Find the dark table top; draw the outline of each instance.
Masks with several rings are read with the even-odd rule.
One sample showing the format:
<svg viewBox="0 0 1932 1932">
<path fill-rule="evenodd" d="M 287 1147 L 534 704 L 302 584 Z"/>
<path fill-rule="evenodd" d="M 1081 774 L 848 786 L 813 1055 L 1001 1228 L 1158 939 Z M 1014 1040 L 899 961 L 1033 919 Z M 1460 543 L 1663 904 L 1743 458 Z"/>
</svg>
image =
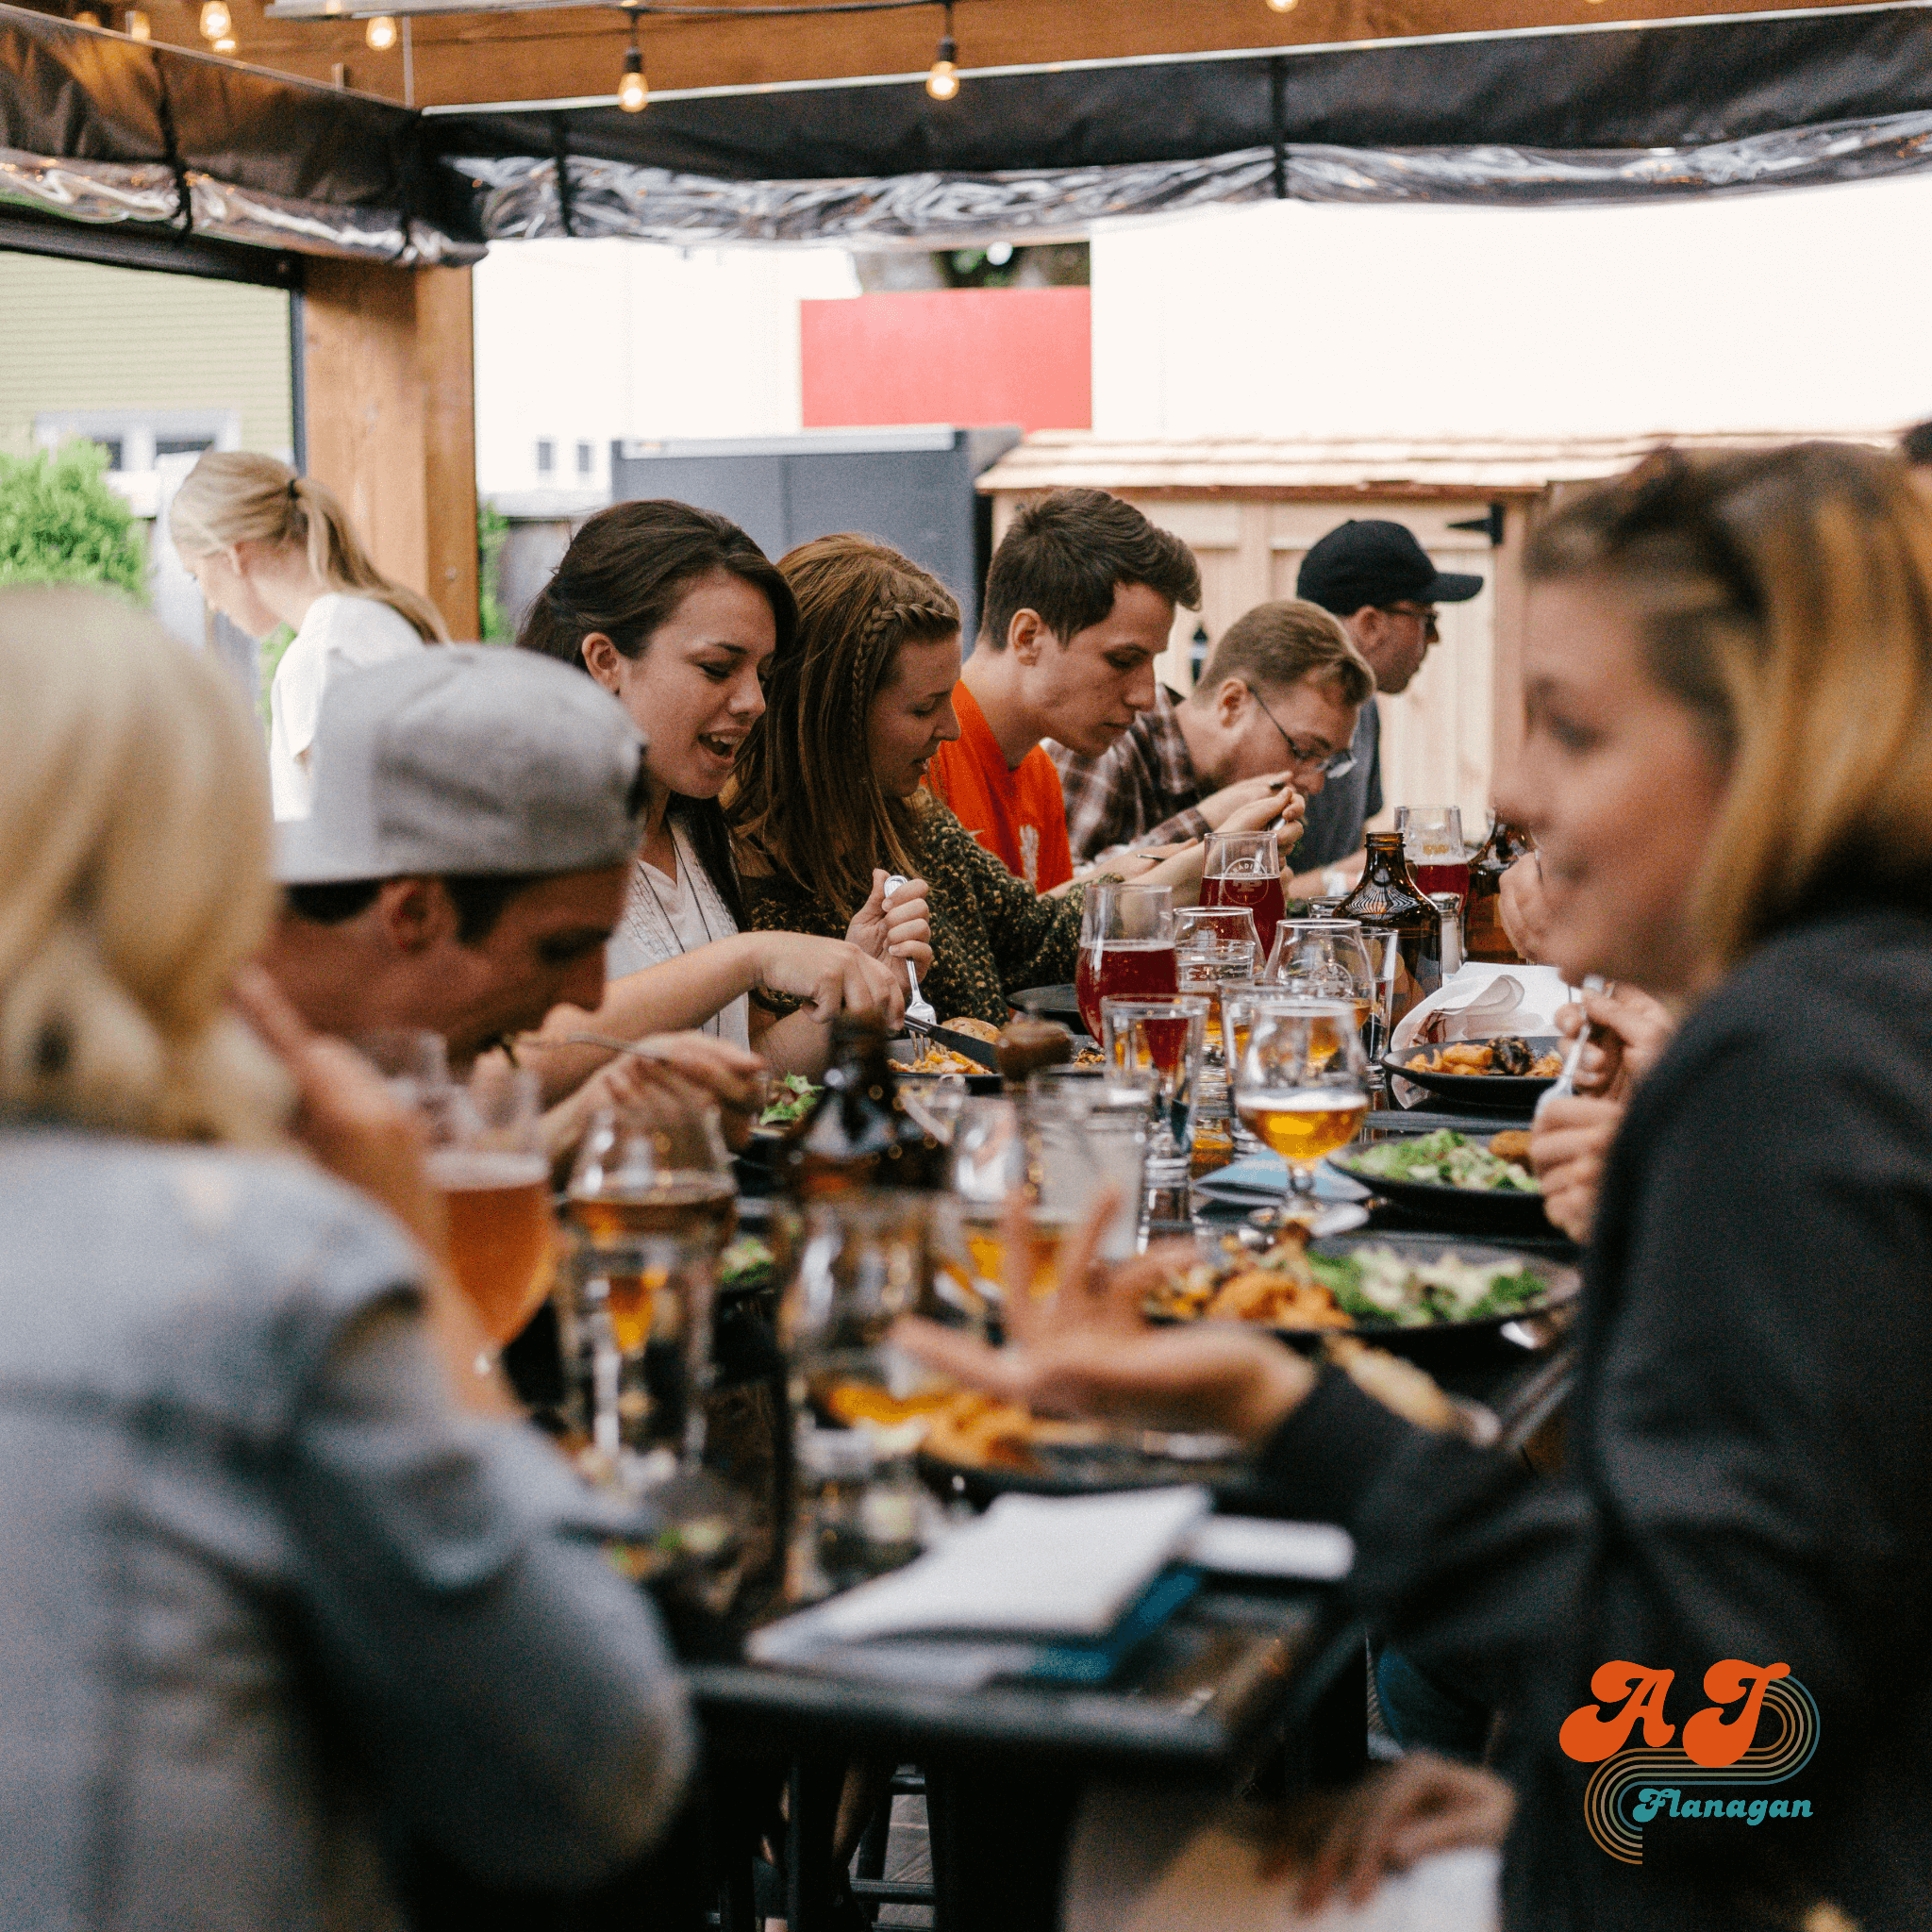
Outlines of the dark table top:
<svg viewBox="0 0 1932 1932">
<path fill-rule="evenodd" d="M 1081 1774 L 1221 1782 L 1246 1763 L 1265 1740 L 1307 1707 L 1359 1645 L 1359 1637 L 1341 1618 L 1333 1590 L 1308 1585 L 1278 1588 L 1215 1578 L 1132 1657 L 1122 1674 L 1107 1686 L 999 1683 L 964 1692 L 735 1663 L 698 1664 L 687 1676 L 712 1748 L 749 1755 L 846 1750 L 915 1757 L 923 1763 L 1021 1758 L 1078 1768 Z"/>
</svg>

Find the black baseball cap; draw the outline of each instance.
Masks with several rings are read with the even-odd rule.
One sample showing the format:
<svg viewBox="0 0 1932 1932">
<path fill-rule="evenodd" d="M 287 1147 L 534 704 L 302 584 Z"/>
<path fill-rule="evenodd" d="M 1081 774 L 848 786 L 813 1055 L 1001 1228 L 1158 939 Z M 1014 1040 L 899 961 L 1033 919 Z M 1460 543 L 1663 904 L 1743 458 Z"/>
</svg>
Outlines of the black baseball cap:
<svg viewBox="0 0 1932 1932">
<path fill-rule="evenodd" d="M 1459 603 L 1476 597 L 1485 581 L 1480 575 L 1439 571 L 1409 528 L 1390 520 L 1350 520 L 1323 536 L 1305 556 L 1297 576 L 1296 596 L 1346 618 L 1365 606 L 1385 607 L 1402 600 L 1428 603 Z"/>
</svg>

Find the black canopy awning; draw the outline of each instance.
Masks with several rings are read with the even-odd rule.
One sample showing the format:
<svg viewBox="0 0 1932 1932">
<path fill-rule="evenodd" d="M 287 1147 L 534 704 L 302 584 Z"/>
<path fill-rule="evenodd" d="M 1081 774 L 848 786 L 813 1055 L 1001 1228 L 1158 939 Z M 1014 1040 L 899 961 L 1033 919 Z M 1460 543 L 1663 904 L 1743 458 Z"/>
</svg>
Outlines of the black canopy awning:
<svg viewBox="0 0 1932 1932">
<path fill-rule="evenodd" d="M 624 234 L 689 242 L 841 240 L 862 245 L 941 245 L 978 236 L 1071 234 L 1102 218 L 1262 197 L 1547 205 L 1816 185 L 1920 168 L 1932 157 L 1932 20 L 1920 5 L 1892 4 L 1634 25 L 1586 26 L 965 74 L 956 99 L 932 101 L 916 77 L 658 95 L 637 116 L 598 101 L 420 114 L 385 102 L 0 7 L 0 201 L 84 221 L 161 225 L 224 239 L 413 261 L 461 260 L 496 236 Z"/>
</svg>

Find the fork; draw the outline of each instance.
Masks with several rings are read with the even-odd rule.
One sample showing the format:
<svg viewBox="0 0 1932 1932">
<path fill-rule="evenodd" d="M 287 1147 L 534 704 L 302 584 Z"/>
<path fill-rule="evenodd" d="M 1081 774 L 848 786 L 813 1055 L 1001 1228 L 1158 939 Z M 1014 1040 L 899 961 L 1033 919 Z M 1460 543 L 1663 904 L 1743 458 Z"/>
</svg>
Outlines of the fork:
<svg viewBox="0 0 1932 1932">
<path fill-rule="evenodd" d="M 936 1010 L 928 1000 L 922 995 L 917 971 L 909 958 L 905 961 L 911 995 L 904 1011 L 908 1022 L 929 1027 L 938 1024 Z M 887 880 L 881 906 L 890 904 L 893 893 L 908 883 L 906 875 L 891 874 Z"/>
<path fill-rule="evenodd" d="M 1537 1099 L 1532 1117 L 1533 1121 L 1541 1118 L 1547 1105 L 1554 1099 L 1572 1096 L 1574 1091 L 1574 1077 L 1592 1030 L 1587 1021 L 1569 1046 L 1558 1078 Z M 1583 992 L 1601 992 L 1607 990 L 1607 982 L 1599 974 L 1585 975 L 1582 987 Z"/>
</svg>

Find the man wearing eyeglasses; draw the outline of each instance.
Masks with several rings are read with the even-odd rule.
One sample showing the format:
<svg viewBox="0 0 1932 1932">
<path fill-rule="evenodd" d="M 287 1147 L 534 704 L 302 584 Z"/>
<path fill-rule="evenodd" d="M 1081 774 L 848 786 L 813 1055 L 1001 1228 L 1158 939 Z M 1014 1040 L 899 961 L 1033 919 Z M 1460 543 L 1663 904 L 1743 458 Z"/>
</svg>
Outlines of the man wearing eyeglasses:
<svg viewBox="0 0 1932 1932">
<path fill-rule="evenodd" d="M 1351 519 L 1320 539 L 1306 555 L 1297 576 L 1297 594 L 1339 617 L 1374 675 L 1377 692 L 1393 695 L 1408 688 L 1438 636 L 1437 605 L 1473 600 L 1484 587 L 1481 575 L 1439 571 L 1409 529 L 1392 521 Z M 1300 874 L 1329 869 L 1358 875 L 1366 823 L 1382 809 L 1378 708 L 1373 698 L 1362 708 L 1351 745 L 1355 767 L 1311 802 L 1294 863 Z"/>
<path fill-rule="evenodd" d="M 1066 798 L 1070 842 L 1076 863 L 1092 861 L 1124 847 L 1157 848 L 1199 839 L 1210 830 L 1256 830 L 1280 820 L 1284 856 L 1299 839 L 1303 801 L 1349 766 L 1357 708 L 1374 693 L 1373 674 L 1334 617 L 1307 603 L 1283 601 L 1257 606 L 1232 625 L 1219 641 L 1187 700 L 1162 686 L 1118 743 L 1097 758 L 1082 758 L 1061 745 L 1049 743 Z"/>
</svg>

